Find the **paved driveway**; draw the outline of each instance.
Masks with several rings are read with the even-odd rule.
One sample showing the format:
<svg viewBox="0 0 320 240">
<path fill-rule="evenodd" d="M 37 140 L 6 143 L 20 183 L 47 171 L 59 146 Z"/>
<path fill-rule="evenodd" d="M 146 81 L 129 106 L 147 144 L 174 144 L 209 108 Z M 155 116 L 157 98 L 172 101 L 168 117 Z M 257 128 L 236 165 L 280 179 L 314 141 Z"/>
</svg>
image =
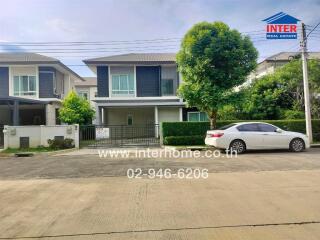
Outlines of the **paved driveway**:
<svg viewBox="0 0 320 240">
<path fill-rule="evenodd" d="M 212 159 L 201 158 L 196 160 L 192 159 L 101 159 L 95 155 L 77 156 L 68 156 L 0 159 L 0 239 L 21 239 L 25 238 L 58 239 L 220 239 L 320 239 L 320 153 L 319 149 L 313 149 L 307 152 L 299 154 L 284 152 L 256 152 L 243 155 L 235 159 L 218 158 Z M 126 178 L 126 170 L 131 167 L 140 167 L 144 170 L 151 168 L 169 168 L 175 171 L 181 167 L 208 168 L 210 173 L 207 179 L 134 179 Z"/>
</svg>

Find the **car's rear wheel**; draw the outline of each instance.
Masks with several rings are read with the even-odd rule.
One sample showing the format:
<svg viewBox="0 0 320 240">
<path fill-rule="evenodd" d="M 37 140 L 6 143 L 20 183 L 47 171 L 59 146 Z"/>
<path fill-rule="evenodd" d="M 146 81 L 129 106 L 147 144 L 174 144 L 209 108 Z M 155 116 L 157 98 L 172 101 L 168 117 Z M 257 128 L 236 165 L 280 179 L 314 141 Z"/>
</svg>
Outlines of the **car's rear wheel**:
<svg viewBox="0 0 320 240">
<path fill-rule="evenodd" d="M 294 152 L 301 152 L 305 150 L 305 143 L 302 139 L 298 138 L 293 139 L 290 143 L 289 148 L 289 149 Z"/>
<path fill-rule="evenodd" d="M 241 154 L 245 152 L 246 150 L 246 143 L 245 145 L 244 141 L 240 140 L 236 139 L 238 140 L 234 140 L 230 143 L 229 150 L 230 151 L 234 151 L 238 153 L 236 154 Z"/>
</svg>

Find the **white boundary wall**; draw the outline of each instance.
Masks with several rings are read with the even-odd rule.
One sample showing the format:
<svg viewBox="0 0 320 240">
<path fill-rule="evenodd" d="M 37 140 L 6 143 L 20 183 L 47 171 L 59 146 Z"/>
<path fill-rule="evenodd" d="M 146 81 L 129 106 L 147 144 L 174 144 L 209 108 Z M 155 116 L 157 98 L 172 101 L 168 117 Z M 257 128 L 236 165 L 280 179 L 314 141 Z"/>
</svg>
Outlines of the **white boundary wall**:
<svg viewBox="0 0 320 240">
<path fill-rule="evenodd" d="M 76 148 L 79 148 L 79 125 L 57 125 L 47 126 L 43 125 L 37 126 L 4 126 L 4 149 L 11 148 L 20 148 L 20 137 L 29 137 L 29 146 L 32 147 L 44 146 L 47 147 L 48 145 L 48 139 L 53 139 L 57 136 L 63 136 L 66 140 L 66 138 L 73 139 Z"/>
</svg>

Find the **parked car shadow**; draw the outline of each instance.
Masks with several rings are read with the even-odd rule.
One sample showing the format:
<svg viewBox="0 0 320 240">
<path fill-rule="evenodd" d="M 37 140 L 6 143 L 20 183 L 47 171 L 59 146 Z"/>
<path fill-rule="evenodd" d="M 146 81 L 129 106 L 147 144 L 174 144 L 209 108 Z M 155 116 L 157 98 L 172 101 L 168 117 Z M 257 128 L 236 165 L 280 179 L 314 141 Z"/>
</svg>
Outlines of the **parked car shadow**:
<svg viewBox="0 0 320 240">
<path fill-rule="evenodd" d="M 277 153 L 296 154 L 302 153 L 306 151 L 309 151 L 307 150 L 300 152 L 293 152 L 288 149 L 289 150 L 283 149 L 274 149 L 272 150 L 248 150 L 244 153 L 243 153 L 244 155 L 257 154 L 279 154 Z"/>
</svg>

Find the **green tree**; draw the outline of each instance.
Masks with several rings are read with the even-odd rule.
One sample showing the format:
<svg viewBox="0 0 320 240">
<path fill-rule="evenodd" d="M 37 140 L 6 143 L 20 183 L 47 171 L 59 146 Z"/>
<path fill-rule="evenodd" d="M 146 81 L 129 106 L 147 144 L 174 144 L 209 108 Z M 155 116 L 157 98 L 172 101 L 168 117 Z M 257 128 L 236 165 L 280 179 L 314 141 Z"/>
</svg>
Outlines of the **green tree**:
<svg viewBox="0 0 320 240">
<path fill-rule="evenodd" d="M 293 97 L 288 88 L 287 85 L 281 83 L 277 76 L 273 75 L 267 75 L 256 81 L 246 92 L 245 102 L 243 105 L 243 111 L 248 119 L 264 120 L 279 119 L 282 113 L 282 109 L 289 109 L 293 107 Z"/>
<path fill-rule="evenodd" d="M 243 110 L 245 112 L 248 119 L 259 119 L 302 118 L 304 117 L 304 101 L 303 84 L 302 65 L 301 60 L 293 60 L 291 61 L 275 71 L 275 73 L 267 75 L 255 81 L 247 90 L 246 98 Z M 314 118 L 320 118 L 320 104 L 319 100 L 320 86 L 320 60 L 308 60 L 309 79 L 311 102 L 311 111 Z"/>
<path fill-rule="evenodd" d="M 217 119 L 220 120 L 241 120 L 246 119 L 246 117 L 243 111 L 243 104 L 247 96 L 247 92 L 245 89 L 241 88 L 237 91 L 234 93 L 234 98 L 238 100 L 232 104 L 228 104 L 219 109 L 217 113 Z"/>
<path fill-rule="evenodd" d="M 237 30 L 232 30 L 225 24 L 221 22 L 207 23 L 209 22 L 202 22 L 195 25 L 187 32 L 182 41 L 180 50 L 177 56 L 177 62 L 184 81 L 179 88 L 178 93 L 187 103 L 188 107 L 196 107 L 201 111 L 206 112 L 210 120 L 211 129 L 216 128 L 217 111 L 227 105 L 234 104 L 237 100 L 237 94 L 235 94 L 234 87 L 241 85 L 245 80 L 247 75 L 256 67 L 257 51 L 254 47 L 249 37 L 241 35 Z"/>
<path fill-rule="evenodd" d="M 280 68 L 275 72 L 274 77 L 278 79 L 278 81 L 287 86 L 288 90 L 293 96 L 293 102 L 294 102 L 292 110 L 299 111 L 304 111 L 304 95 L 303 82 L 302 63 L 300 59 L 296 60 L 292 60 L 287 64 Z M 320 118 L 320 104 L 319 100 L 320 86 L 320 61 L 315 59 L 309 59 L 308 62 L 308 66 L 309 84 L 311 100 L 311 113 L 314 118 Z"/>
<path fill-rule="evenodd" d="M 90 124 L 94 116 L 95 112 L 93 108 L 90 105 L 89 101 L 77 95 L 77 93 L 73 91 L 71 91 L 62 102 L 62 108 L 59 109 L 59 117 L 61 121 L 70 124 Z"/>
</svg>

